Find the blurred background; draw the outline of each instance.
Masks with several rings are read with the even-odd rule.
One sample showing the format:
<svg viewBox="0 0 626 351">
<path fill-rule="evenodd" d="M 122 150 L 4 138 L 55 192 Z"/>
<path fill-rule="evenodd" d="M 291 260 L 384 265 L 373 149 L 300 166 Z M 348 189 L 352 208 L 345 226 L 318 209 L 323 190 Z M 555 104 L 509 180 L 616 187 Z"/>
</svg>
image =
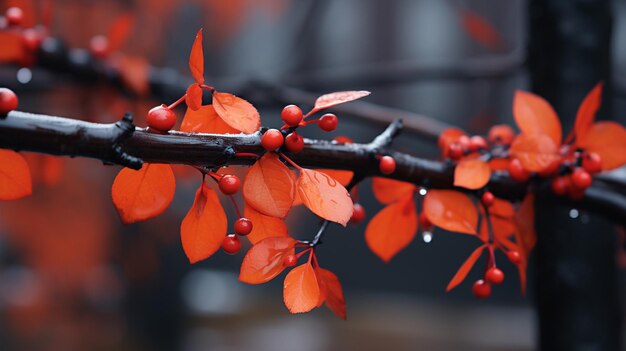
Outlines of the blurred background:
<svg viewBox="0 0 626 351">
<path fill-rule="evenodd" d="M 348 321 L 341 321 L 324 308 L 302 315 L 291 315 L 282 304 L 282 275 L 262 287 L 242 284 L 236 279 L 244 251 L 234 257 L 218 252 L 213 258 L 191 266 L 180 245 L 179 224 L 191 204 L 199 179 L 197 173 L 178 168 L 176 198 L 165 214 L 142 223 L 122 226 L 110 200 L 110 186 L 119 167 L 106 167 L 94 160 L 43 157 L 34 154 L 27 156 L 35 178 L 34 195 L 24 199 L 0 204 L 0 350 L 379 350 L 534 350 L 538 345 L 534 261 L 532 255 L 528 293 L 522 296 L 516 269 L 500 256 L 507 278 L 486 302 L 473 299 L 470 284 L 481 276 L 477 268 L 460 287 L 446 295 L 445 286 L 475 246 L 473 238 L 436 230 L 430 243 L 419 237 L 387 265 L 368 250 L 362 237 L 366 225 L 332 226 L 317 252 L 321 265 L 334 271 L 343 283 L 348 309 Z M 197 29 L 203 26 L 207 82 L 221 90 L 244 95 L 260 110 L 263 126 L 279 126 L 281 108 L 287 103 L 266 90 L 290 87 L 317 94 L 341 90 L 371 90 L 368 102 L 430 117 L 475 133 L 485 133 L 492 124 L 511 122 L 511 106 L 514 89 L 531 89 L 527 70 L 529 5 L 526 0 L 331 0 L 240 0 L 0 1 L 0 12 L 13 5 L 23 7 L 29 21 L 38 22 L 42 7 L 52 3 L 50 34 L 63 40 L 68 48 L 87 48 L 93 35 L 105 34 L 120 15 L 131 13 L 135 24 L 119 50 L 135 60 L 128 70 L 139 73 L 146 64 L 169 68 L 159 73 L 188 78 L 187 57 Z M 22 110 L 104 122 L 117 121 L 124 111 L 133 111 L 138 125 L 145 125 L 144 113 L 157 104 L 174 102 L 175 92 L 149 90 L 130 72 L 123 86 L 101 78 L 60 72 L 37 65 L 0 65 L 0 84 L 17 90 Z M 615 87 L 625 83 L 626 46 L 620 44 L 626 34 L 624 1 L 612 3 L 613 21 L 612 77 Z M 304 136 L 330 138 L 345 134 L 358 142 L 367 142 L 384 129 L 384 124 L 339 114 L 339 128 L 331 135 L 305 128 Z M 394 146 L 415 155 L 438 158 L 435 140 L 406 131 Z M 292 236 L 304 239 L 314 236 L 318 221 L 308 212 L 297 210 L 288 217 Z M 382 207 L 372 197 L 369 180 L 358 187 L 369 219 Z M 613 95 L 614 116 L 624 116 L 625 95 L 616 90 Z M 589 216 L 583 213 L 568 220 L 579 226 L 590 226 Z M 571 104 L 575 109 L 591 86 L 587 86 Z M 236 218 L 233 207 L 223 202 L 230 219 Z"/>
</svg>

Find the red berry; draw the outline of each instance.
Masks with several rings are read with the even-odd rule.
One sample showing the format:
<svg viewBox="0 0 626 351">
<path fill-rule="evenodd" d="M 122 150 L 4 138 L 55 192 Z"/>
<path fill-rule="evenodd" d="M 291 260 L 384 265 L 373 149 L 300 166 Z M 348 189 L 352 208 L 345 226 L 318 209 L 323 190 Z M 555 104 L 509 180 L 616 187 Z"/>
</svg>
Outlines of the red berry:
<svg viewBox="0 0 626 351">
<path fill-rule="evenodd" d="M 487 149 L 488 147 L 487 141 L 481 136 L 472 136 L 470 139 L 469 147 L 470 151 L 474 151 L 483 150 Z"/>
<path fill-rule="evenodd" d="M 602 161 L 600 156 L 596 153 L 591 152 L 589 153 L 585 153 L 582 160 L 582 166 L 585 170 L 591 174 L 599 173 L 602 169 Z"/>
<path fill-rule="evenodd" d="M 279 148 L 283 145 L 284 139 L 283 135 L 279 130 L 275 129 L 269 129 L 262 135 L 261 139 L 261 143 L 264 148 L 268 151 L 273 151 Z"/>
<path fill-rule="evenodd" d="M 219 188 L 221 192 L 227 195 L 231 195 L 236 193 L 239 191 L 241 183 L 239 178 L 235 175 L 225 175 L 218 181 Z"/>
<path fill-rule="evenodd" d="M 504 273 L 499 268 L 493 267 L 489 269 L 488 269 L 485 275 L 485 277 L 486 281 L 492 284 L 498 285 L 502 283 L 504 280 Z"/>
<path fill-rule="evenodd" d="M 490 296 L 491 294 L 491 285 L 483 280 L 481 279 L 482 280 L 477 280 L 474 284 L 472 288 L 472 292 L 476 298 L 486 298 Z"/>
<path fill-rule="evenodd" d="M 283 261 L 283 265 L 286 267 L 292 267 L 296 265 L 297 263 L 297 256 L 293 254 L 292 254 L 284 257 Z"/>
<path fill-rule="evenodd" d="M 521 256 L 519 252 L 520 251 L 513 250 L 508 252 L 507 251 L 507 256 L 510 262 L 514 264 L 519 264 L 521 261 Z"/>
<path fill-rule="evenodd" d="M 97 35 L 92 37 L 90 41 L 90 51 L 92 55 L 98 58 L 104 58 L 108 55 L 109 45 L 107 37 L 101 35 Z"/>
<path fill-rule="evenodd" d="M 426 214 L 426 212 L 421 212 L 419 215 L 419 223 L 422 230 L 427 230 L 431 229 L 433 225 L 431 221 L 429 219 Z"/>
<path fill-rule="evenodd" d="M 448 155 L 451 159 L 456 160 L 460 159 L 463 155 L 464 151 L 462 147 L 459 143 L 453 143 L 448 146 Z"/>
<path fill-rule="evenodd" d="M 379 165 L 379 169 L 381 173 L 387 175 L 391 174 L 395 171 L 396 167 L 396 162 L 394 158 L 390 156 L 382 156 L 380 160 Z"/>
<path fill-rule="evenodd" d="M 253 228 L 253 224 L 251 220 L 247 218 L 240 218 L 235 221 L 234 226 L 234 230 L 236 234 L 243 236 L 250 234 Z"/>
<path fill-rule="evenodd" d="M 303 118 L 303 112 L 298 106 L 294 105 L 288 105 L 283 108 L 281 114 L 281 118 L 287 125 L 291 127 L 295 127 L 299 125 Z"/>
<path fill-rule="evenodd" d="M 327 132 L 331 132 L 331 131 L 335 130 L 338 124 L 338 120 L 337 116 L 331 113 L 330 113 L 323 115 L 319 120 L 319 127 L 323 130 Z"/>
<path fill-rule="evenodd" d="M 146 120 L 149 128 L 156 130 L 160 132 L 166 132 L 173 128 L 176 122 L 176 116 L 174 112 L 165 105 L 163 105 L 152 108 L 148 113 Z"/>
<path fill-rule="evenodd" d="M 525 169 L 524 168 L 521 162 L 518 159 L 514 159 L 510 161 L 508 169 L 509 174 L 512 179 L 518 182 L 523 182 L 527 181 L 530 177 L 530 172 L 529 172 Z"/>
<path fill-rule="evenodd" d="M 492 206 L 495 201 L 495 197 L 492 192 L 487 191 L 485 192 L 484 192 L 481 198 L 481 202 L 487 207 Z"/>
<path fill-rule="evenodd" d="M 285 146 L 290 152 L 295 153 L 299 153 L 304 147 L 304 141 L 301 135 L 294 131 L 295 132 L 289 133 L 285 139 Z"/>
<path fill-rule="evenodd" d="M 471 139 L 466 135 L 461 135 L 458 139 L 458 141 L 457 141 L 460 145 L 461 147 L 464 152 L 470 148 L 471 144 Z"/>
<path fill-rule="evenodd" d="M 31 28 L 27 28 L 22 33 L 22 43 L 26 49 L 32 52 L 36 51 L 39 47 L 42 39 L 40 33 L 36 30 Z"/>
<path fill-rule="evenodd" d="M 502 124 L 500 125 L 495 125 L 489 130 L 488 137 L 489 142 L 501 144 L 506 145 L 510 145 L 514 138 L 515 134 L 512 128 L 507 125 Z"/>
<path fill-rule="evenodd" d="M 565 176 L 561 176 L 563 177 L 558 177 L 552 180 L 551 185 L 551 189 L 554 194 L 558 196 L 562 196 L 567 194 L 571 185 L 569 177 Z"/>
<path fill-rule="evenodd" d="M 0 115 L 5 115 L 14 110 L 18 108 L 18 99 L 16 94 L 11 90 L 7 88 L 0 88 Z"/>
<path fill-rule="evenodd" d="M 571 179 L 572 183 L 574 187 L 580 190 L 583 190 L 587 188 L 591 185 L 592 181 L 592 177 L 591 176 L 587 171 L 582 168 L 577 167 L 579 168 L 575 168 L 572 174 Z"/>
<path fill-rule="evenodd" d="M 239 252 L 241 248 L 241 242 L 238 236 L 237 236 L 233 234 L 228 234 L 224 239 L 221 246 L 223 251 L 229 254 L 233 255 Z"/>
<path fill-rule="evenodd" d="M 11 25 L 16 26 L 21 24 L 23 20 L 24 14 L 21 8 L 17 7 L 11 7 L 6 11 L 5 16 L 8 24 Z"/>
<path fill-rule="evenodd" d="M 355 203 L 353 213 L 351 217 L 350 222 L 356 224 L 362 222 L 365 218 L 366 214 L 364 209 L 362 205 L 358 203 Z"/>
</svg>

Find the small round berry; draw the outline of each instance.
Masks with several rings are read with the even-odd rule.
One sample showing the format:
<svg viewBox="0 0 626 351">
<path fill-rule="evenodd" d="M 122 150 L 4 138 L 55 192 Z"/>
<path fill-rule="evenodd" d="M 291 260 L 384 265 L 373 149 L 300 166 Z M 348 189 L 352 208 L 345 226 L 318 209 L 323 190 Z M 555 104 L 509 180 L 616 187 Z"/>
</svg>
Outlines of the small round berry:
<svg viewBox="0 0 626 351">
<path fill-rule="evenodd" d="M 463 147 L 458 143 L 453 143 L 448 146 L 448 151 L 447 153 L 450 159 L 454 160 L 458 160 L 459 159 L 463 156 L 464 152 Z"/>
<path fill-rule="evenodd" d="M 6 10 L 5 17 L 8 24 L 14 26 L 20 25 L 22 23 L 24 16 L 23 10 L 21 8 L 17 7 L 10 7 L 10 8 Z"/>
<path fill-rule="evenodd" d="M 283 145 L 284 139 L 283 135 L 279 130 L 275 129 L 269 129 L 262 135 L 261 139 L 261 143 L 264 148 L 268 151 L 273 151 L 279 148 Z"/>
<path fill-rule="evenodd" d="M 483 150 L 487 149 L 488 147 L 487 141 L 481 136 L 472 136 L 470 139 L 469 147 L 470 151 L 474 151 Z"/>
<path fill-rule="evenodd" d="M 251 233 L 251 232 L 253 228 L 253 224 L 251 220 L 247 218 L 240 218 L 235 221 L 234 226 L 234 230 L 237 235 L 245 236 Z"/>
<path fill-rule="evenodd" d="M 291 127 L 295 127 L 299 125 L 303 118 L 303 112 L 298 106 L 294 105 L 288 105 L 283 108 L 281 114 L 281 118 L 287 125 Z"/>
<path fill-rule="evenodd" d="M 585 153 L 582 160 L 582 166 L 585 170 L 591 174 L 599 173 L 602 169 L 602 161 L 600 155 L 596 153 L 591 152 L 589 153 Z"/>
<path fill-rule="evenodd" d="M 521 256 L 519 252 L 520 251 L 513 250 L 507 252 L 507 256 L 510 262 L 514 264 L 519 264 L 521 261 Z"/>
<path fill-rule="evenodd" d="M 228 254 L 233 255 L 239 252 L 241 248 L 241 242 L 237 235 L 232 234 L 228 234 L 224 239 L 221 246 L 223 251 L 227 253 Z"/>
<path fill-rule="evenodd" d="M 483 280 L 481 279 L 482 280 L 477 280 L 474 284 L 472 288 L 472 291 L 475 297 L 478 298 L 483 299 L 489 297 L 491 294 L 491 285 Z"/>
<path fill-rule="evenodd" d="M 457 141 L 460 145 L 463 151 L 468 150 L 470 150 L 469 149 L 471 145 L 471 139 L 466 135 L 461 135 L 458 139 L 458 141 Z"/>
<path fill-rule="evenodd" d="M 576 188 L 580 190 L 582 190 L 586 189 L 590 186 L 592 182 L 592 177 L 585 169 L 577 167 L 579 168 L 575 168 L 573 172 L 571 177 L 572 185 Z"/>
<path fill-rule="evenodd" d="M 286 267 L 292 267 L 296 265 L 298 259 L 296 255 L 292 254 L 284 257 L 283 261 L 283 265 Z"/>
<path fill-rule="evenodd" d="M 523 182 L 527 181 L 530 177 L 530 172 L 527 171 L 523 166 L 520 160 L 518 159 L 514 159 L 509 162 L 508 170 L 509 174 L 512 179 L 518 182 Z"/>
<path fill-rule="evenodd" d="M 502 124 L 500 125 L 495 125 L 489 130 L 488 137 L 489 142 L 494 143 L 505 145 L 510 145 L 514 138 L 515 134 L 512 128 L 507 125 Z"/>
<path fill-rule="evenodd" d="M 426 212 L 421 212 L 419 215 L 419 223 L 422 230 L 429 230 L 431 229 L 433 225 L 431 221 L 429 219 L 426 214 Z"/>
<path fill-rule="evenodd" d="M 98 58 L 105 58 L 109 53 L 109 47 L 108 38 L 102 35 L 97 35 L 92 37 L 90 41 L 90 51 L 92 55 Z"/>
<path fill-rule="evenodd" d="M 571 183 L 569 177 L 565 176 L 561 176 L 556 178 L 552 180 L 551 185 L 551 189 L 554 194 L 558 196 L 562 196 L 567 194 L 570 188 Z"/>
<path fill-rule="evenodd" d="M 382 156 L 380 160 L 379 165 L 379 169 L 381 173 L 387 175 L 391 174 L 395 171 L 396 167 L 396 162 L 394 158 L 390 156 Z"/>
<path fill-rule="evenodd" d="M 14 110 L 18 108 L 18 99 L 16 94 L 11 90 L 7 88 L 0 88 L 0 115 L 5 115 Z"/>
<path fill-rule="evenodd" d="M 490 191 L 486 191 L 482 194 L 481 198 L 481 202 L 486 206 L 489 207 L 493 205 L 495 201 L 495 196 Z"/>
<path fill-rule="evenodd" d="M 22 33 L 22 42 L 24 46 L 28 51 L 33 52 L 39 49 L 42 39 L 40 34 L 37 30 L 32 28 L 27 28 Z"/>
<path fill-rule="evenodd" d="M 502 283 L 504 280 L 504 276 L 505 278 L 503 271 L 498 268 L 494 267 L 488 269 L 485 275 L 485 277 L 486 281 L 492 284 L 498 285 Z"/>
<path fill-rule="evenodd" d="M 146 120 L 149 128 L 156 130 L 163 133 L 168 131 L 173 128 L 176 122 L 176 116 L 174 112 L 165 105 L 163 105 L 152 108 L 148 113 Z"/>
<path fill-rule="evenodd" d="M 224 175 L 218 182 L 219 188 L 221 192 L 227 195 L 232 195 L 238 192 L 240 188 L 241 183 L 239 177 L 235 175 Z"/>
<path fill-rule="evenodd" d="M 362 222 L 365 218 L 366 215 L 364 207 L 360 204 L 355 202 L 354 206 L 353 213 L 350 220 L 351 223 L 356 224 Z"/>
<path fill-rule="evenodd" d="M 290 152 L 295 153 L 299 153 L 304 147 L 304 140 L 301 135 L 294 131 L 295 132 L 289 133 L 285 139 L 285 146 Z"/>
<path fill-rule="evenodd" d="M 327 132 L 331 132 L 331 131 L 335 130 L 338 124 L 338 120 L 337 116 L 331 113 L 328 113 L 324 115 L 319 119 L 319 127 L 323 130 Z"/>
</svg>

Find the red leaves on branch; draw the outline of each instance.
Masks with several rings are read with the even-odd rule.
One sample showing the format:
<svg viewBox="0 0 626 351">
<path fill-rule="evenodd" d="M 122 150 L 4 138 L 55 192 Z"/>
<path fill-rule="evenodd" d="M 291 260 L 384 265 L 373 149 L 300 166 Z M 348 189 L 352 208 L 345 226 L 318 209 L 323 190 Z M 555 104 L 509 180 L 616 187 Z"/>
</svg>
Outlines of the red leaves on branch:
<svg viewBox="0 0 626 351">
<path fill-rule="evenodd" d="M 454 276 L 451 280 L 446 288 L 446 293 L 452 290 L 460 284 L 461 284 L 471 270 L 482 254 L 483 250 L 485 249 L 486 245 L 482 245 L 474 250 L 464 263 L 462 265 Z"/>
<path fill-rule="evenodd" d="M 202 107 L 202 88 L 197 84 L 191 84 L 188 88 L 185 95 L 185 101 L 187 105 L 191 110 L 196 111 Z"/>
<path fill-rule="evenodd" d="M 256 244 L 262 240 L 271 237 L 283 236 L 283 237 L 288 235 L 287 227 L 285 223 L 282 219 L 262 214 L 246 203 L 244 210 L 244 217 L 252 221 L 253 227 L 251 233 L 246 236 L 252 244 Z"/>
<path fill-rule="evenodd" d="M 560 120 L 552 107 L 546 100 L 539 96 L 525 91 L 516 91 L 513 104 L 513 115 L 518 126 L 523 134 L 544 134 L 551 138 L 554 143 L 557 147 L 561 144 L 562 132 Z"/>
<path fill-rule="evenodd" d="M 576 117 L 573 133 L 577 140 L 584 139 L 586 133 L 592 126 L 595 120 L 596 114 L 601 105 L 601 99 L 603 87 L 603 82 L 600 82 L 593 88 L 585 98 L 579 107 Z"/>
<path fill-rule="evenodd" d="M 389 262 L 396 254 L 410 244 L 416 234 L 418 227 L 418 218 L 415 205 L 413 199 L 413 193 L 410 192 L 401 199 L 387 206 L 373 217 L 366 228 L 365 239 L 368 246 L 378 257 L 385 262 Z"/>
<path fill-rule="evenodd" d="M 323 95 L 317 98 L 314 107 L 307 115 L 313 114 L 321 110 L 329 108 L 337 105 L 356 100 L 372 94 L 368 91 L 342 91 L 340 92 L 336 92 Z"/>
<path fill-rule="evenodd" d="M 511 146 L 510 151 L 511 155 L 519 160 L 525 169 L 532 172 L 540 172 L 551 166 L 552 164 L 560 159 L 558 147 L 554 142 L 547 134 L 537 133 L 533 133 L 531 134 L 521 134 L 516 138 Z"/>
<path fill-rule="evenodd" d="M 280 161 L 275 153 L 265 153 L 249 170 L 244 181 L 243 189 L 243 193 L 246 203 L 262 214 L 269 216 L 280 218 L 286 217 L 293 204 L 295 196 L 295 181 L 294 176 L 288 168 Z"/>
<path fill-rule="evenodd" d="M 310 261 L 306 263 L 296 267 L 289 272 L 285 278 L 283 292 L 285 305 L 291 313 L 300 313 L 307 312 L 318 306 L 320 298 L 320 289 L 314 269 Z"/>
<path fill-rule="evenodd" d="M 324 173 L 308 169 L 301 169 L 297 182 L 298 193 L 304 205 L 315 214 L 327 220 L 341 224 L 345 227 L 352 215 L 353 211 L 353 203 L 349 194 L 345 188 L 335 179 Z"/>
<path fill-rule="evenodd" d="M 239 134 L 240 131 L 233 128 L 224 122 L 215 111 L 213 105 L 207 105 L 201 107 L 195 111 L 190 108 L 188 108 L 182 122 L 180 130 L 184 132 L 208 133 L 223 134 Z"/>
<path fill-rule="evenodd" d="M 449 190 L 430 190 L 424 198 L 423 209 L 428 219 L 435 225 L 449 231 L 470 234 L 477 234 L 478 214 L 476 207 L 469 196 L 457 191 Z"/>
<path fill-rule="evenodd" d="M 600 155 L 602 163 L 602 171 L 611 170 L 620 167 L 626 163 L 626 129 L 621 125 L 615 122 L 609 121 L 602 121 L 594 124 L 589 128 L 582 138 L 577 138 L 576 146 L 584 149 L 589 152 L 594 152 Z"/>
<path fill-rule="evenodd" d="M 215 111 L 224 121 L 228 125 L 244 133 L 249 134 L 256 132 L 260 129 L 260 117 L 259 113 L 254 106 L 247 101 L 234 95 L 227 93 L 213 92 L 213 104 Z"/>
<path fill-rule="evenodd" d="M 282 272 L 285 268 L 283 263 L 286 256 L 294 254 L 296 241 L 287 235 L 282 237 L 269 237 L 262 240 L 255 244 L 246 254 L 242 263 L 239 278 L 240 281 L 251 284 L 259 284 L 267 282 L 271 280 Z"/>
<path fill-rule="evenodd" d="M 341 284 L 336 275 L 328 270 L 316 266 L 315 271 L 320 289 L 320 301 L 318 302 L 318 306 L 325 302 L 327 307 L 337 315 L 340 319 L 346 320 L 346 305 Z"/>
<path fill-rule="evenodd" d="M 201 28 L 197 33 L 191 51 L 189 61 L 189 67 L 192 75 L 198 84 L 204 84 L 204 57 L 203 53 L 202 40 L 203 37 Z"/>
<path fill-rule="evenodd" d="M 112 196 L 113 202 L 123 223 L 127 224 L 145 220 L 159 215 L 168 207 L 172 200 L 175 192 L 175 179 L 171 166 L 162 164 L 149 164 L 145 163 L 140 170 L 136 171 L 128 168 L 123 168 L 116 177 L 112 186 Z"/>
<path fill-rule="evenodd" d="M 32 183 L 31 174 L 27 163 L 23 156 L 12 150 L 0 150 L 0 200 L 15 200 L 31 194 L 32 192 Z"/>
<path fill-rule="evenodd" d="M 491 168 L 486 162 L 479 159 L 467 159 L 459 162 L 455 168 L 454 177 L 454 186 L 456 186 L 474 190 L 482 188 L 488 183 L 491 175 Z"/>
<path fill-rule="evenodd" d="M 228 224 L 226 215 L 215 192 L 203 182 L 197 191 L 194 202 L 192 206 L 183 220 L 180 226 L 182 246 L 191 264 L 212 256 L 219 249 L 226 234 Z"/>
<path fill-rule="evenodd" d="M 403 198 L 406 194 L 414 192 L 417 188 L 411 183 L 403 182 L 385 178 L 375 177 L 372 179 L 373 193 L 377 200 L 383 204 L 389 204 L 394 202 Z"/>
</svg>

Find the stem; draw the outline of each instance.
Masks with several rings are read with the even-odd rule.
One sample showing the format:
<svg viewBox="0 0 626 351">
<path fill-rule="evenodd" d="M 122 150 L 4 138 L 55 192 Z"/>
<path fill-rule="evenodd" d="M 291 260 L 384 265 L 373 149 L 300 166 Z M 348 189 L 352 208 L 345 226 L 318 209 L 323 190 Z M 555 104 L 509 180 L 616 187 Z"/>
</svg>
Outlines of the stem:
<svg viewBox="0 0 626 351">
<path fill-rule="evenodd" d="M 331 221 L 325 220 L 324 220 L 321 225 L 318 231 L 313 239 L 310 243 L 309 246 L 314 247 L 321 243 L 321 239 L 330 222 Z"/>
<path fill-rule="evenodd" d="M 174 108 L 184 101 L 186 97 L 186 94 L 184 95 L 173 103 L 168 106 L 168 109 L 172 109 Z"/>
</svg>

